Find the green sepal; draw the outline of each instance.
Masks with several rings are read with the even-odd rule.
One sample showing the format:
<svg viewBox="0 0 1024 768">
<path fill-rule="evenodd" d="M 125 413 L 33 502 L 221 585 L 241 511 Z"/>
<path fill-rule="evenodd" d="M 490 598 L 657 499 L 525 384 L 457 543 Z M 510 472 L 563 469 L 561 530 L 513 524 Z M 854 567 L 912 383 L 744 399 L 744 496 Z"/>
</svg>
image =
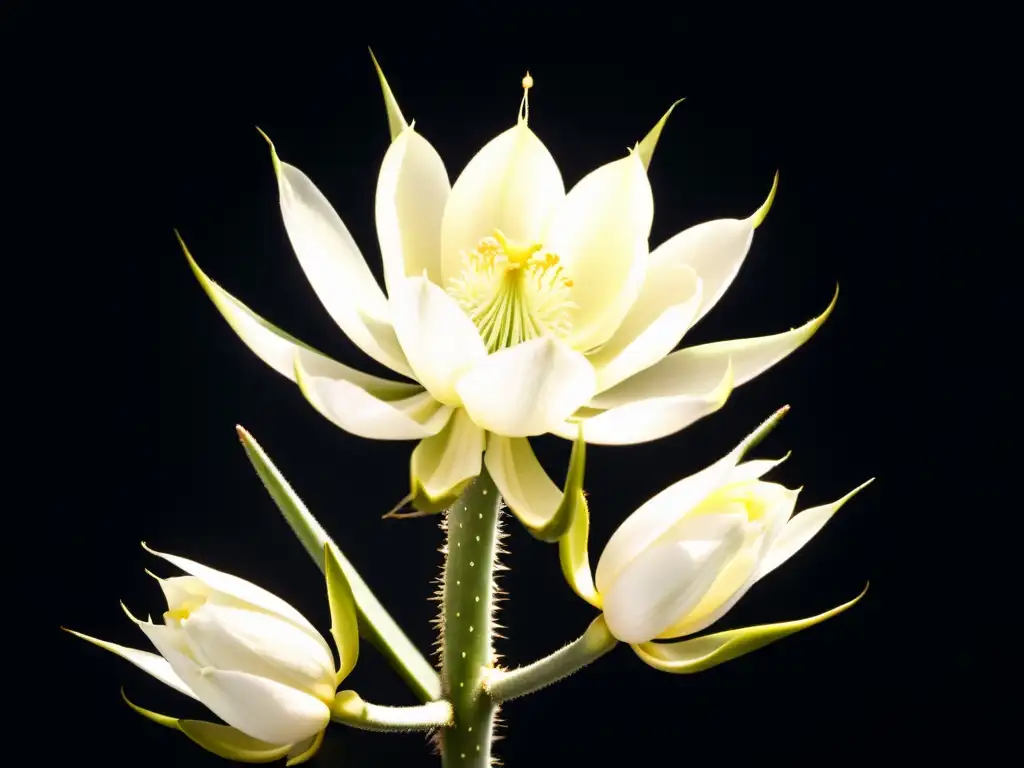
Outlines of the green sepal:
<svg viewBox="0 0 1024 768">
<path fill-rule="evenodd" d="M 387 116 L 391 140 L 393 141 L 408 125 L 402 113 L 391 89 L 371 49 L 369 52 L 379 79 L 387 111 Z"/>
<path fill-rule="evenodd" d="M 336 680 L 339 684 L 345 679 L 355 666 L 358 659 L 359 647 L 358 621 L 353 593 L 340 563 L 336 546 L 328 540 L 324 547 L 325 577 L 331 617 L 331 634 L 335 642 L 339 656 L 339 664 Z"/>
<path fill-rule="evenodd" d="M 690 674 L 706 670 L 768 645 L 787 636 L 820 623 L 847 610 L 863 598 L 868 589 L 866 585 L 864 590 L 855 598 L 826 612 L 799 620 L 736 629 L 672 643 L 660 643 L 650 642 L 636 645 L 632 648 L 644 662 L 661 671 L 677 674 Z"/>
<path fill-rule="evenodd" d="M 337 562 L 349 585 L 354 599 L 360 635 L 376 647 L 387 659 L 421 700 L 430 702 L 441 695 L 440 679 L 434 668 L 416 648 L 380 603 L 352 565 L 339 549 L 335 547 Z M 284 518 L 307 551 L 321 569 L 325 570 L 325 547 L 331 539 L 263 450 L 247 431 L 239 426 L 237 430 L 247 455 Z"/>
<path fill-rule="evenodd" d="M 568 532 L 559 541 L 559 556 L 562 572 L 567 582 L 576 594 L 596 608 L 601 609 L 601 599 L 594 583 L 588 552 L 589 522 L 589 504 L 582 495 Z"/>
<path fill-rule="evenodd" d="M 663 129 L 674 109 L 685 99 L 681 98 L 672 104 L 660 119 L 637 146 L 636 151 L 640 158 L 644 166 L 645 170 L 648 169 L 655 149 Z"/>
<path fill-rule="evenodd" d="M 273 745 L 251 737 L 230 726 L 204 721 L 174 718 L 142 708 L 129 700 L 122 688 L 122 698 L 134 711 L 153 722 L 182 732 L 191 740 L 206 750 L 225 759 L 248 763 L 267 763 L 282 759 L 287 756 L 293 745 Z M 294 764 L 289 760 L 288 765 Z"/>
<path fill-rule="evenodd" d="M 581 508 L 586 512 L 587 503 L 583 491 L 586 457 L 586 443 L 584 438 L 583 423 L 579 422 L 578 433 L 572 449 L 561 501 L 554 515 L 544 524 L 538 527 L 527 526 L 527 530 L 537 539 L 551 543 L 560 541 L 570 529 Z"/>
<path fill-rule="evenodd" d="M 317 754 L 322 745 L 326 731 L 326 729 L 319 732 L 305 742 L 301 742 L 292 746 L 287 756 L 286 768 L 289 768 L 306 762 Z"/>
</svg>

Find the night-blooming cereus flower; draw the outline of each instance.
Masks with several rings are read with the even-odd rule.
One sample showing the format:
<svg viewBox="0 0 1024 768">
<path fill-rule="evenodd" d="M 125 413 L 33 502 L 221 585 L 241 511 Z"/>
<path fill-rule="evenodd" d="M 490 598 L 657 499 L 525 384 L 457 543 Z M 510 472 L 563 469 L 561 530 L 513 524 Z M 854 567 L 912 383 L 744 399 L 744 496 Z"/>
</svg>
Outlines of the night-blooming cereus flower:
<svg viewBox="0 0 1024 768">
<path fill-rule="evenodd" d="M 288 766 L 307 761 L 320 747 L 339 683 L 350 673 L 358 656 L 358 638 L 354 602 L 332 549 L 324 550 L 333 634 L 341 662 L 336 666 L 332 651 L 320 633 L 288 603 L 248 581 L 177 556 L 150 551 L 184 571 L 187 575 L 158 580 L 168 605 L 163 624 L 140 620 L 126 610 L 160 655 L 89 637 L 77 632 L 72 633 L 122 657 L 169 686 L 205 705 L 228 725 L 175 718 L 155 713 L 128 702 L 133 709 L 159 724 L 178 729 L 201 746 L 223 757 L 244 762 L 265 762 L 288 757 Z"/>
<path fill-rule="evenodd" d="M 834 502 L 793 515 L 799 491 L 760 479 L 785 459 L 741 461 L 747 451 L 772 428 L 787 409 L 782 409 L 722 459 L 662 491 L 630 515 L 608 541 L 592 578 L 587 553 L 588 520 L 585 505 L 560 544 L 563 572 L 575 592 L 602 611 L 609 630 L 619 640 L 630 644 L 645 663 L 669 672 L 693 672 L 713 666 L 819 622 L 853 605 L 859 598 L 829 611 L 803 620 L 739 629 L 672 643 L 652 642 L 686 637 L 706 629 L 726 614 L 755 583 L 785 562 L 816 535 L 841 506 L 871 481 L 865 483 Z"/>
<path fill-rule="evenodd" d="M 383 159 L 376 191 L 376 223 L 387 293 L 382 292 L 354 240 L 328 201 L 304 173 L 280 159 L 271 144 L 284 223 L 298 260 L 320 301 L 345 334 L 371 358 L 417 383 L 400 383 L 365 374 L 329 359 L 262 319 L 208 278 L 189 256 L 193 269 L 210 297 L 243 341 L 271 367 L 295 382 L 318 412 L 347 431 L 367 438 L 420 440 L 411 459 L 411 501 L 424 512 L 444 509 L 481 469 L 481 455 L 512 510 L 536 535 L 548 529 L 563 496 L 538 463 L 526 438 L 550 432 L 574 440 L 582 420 L 588 443 L 627 444 L 664 438 L 723 406 L 731 391 L 779 361 L 810 338 L 831 309 L 801 328 L 771 336 L 698 346 L 671 354 L 689 328 L 713 307 L 734 278 L 775 195 L 775 184 L 765 204 L 749 218 L 710 221 L 685 230 L 649 253 L 654 201 L 646 171 L 668 113 L 628 155 L 595 169 L 567 192 L 553 156 L 528 125 L 530 76 L 526 78 L 518 123 L 485 144 L 451 185 L 445 165 L 433 146 L 404 118 L 379 68 L 393 140 Z"/>
</svg>

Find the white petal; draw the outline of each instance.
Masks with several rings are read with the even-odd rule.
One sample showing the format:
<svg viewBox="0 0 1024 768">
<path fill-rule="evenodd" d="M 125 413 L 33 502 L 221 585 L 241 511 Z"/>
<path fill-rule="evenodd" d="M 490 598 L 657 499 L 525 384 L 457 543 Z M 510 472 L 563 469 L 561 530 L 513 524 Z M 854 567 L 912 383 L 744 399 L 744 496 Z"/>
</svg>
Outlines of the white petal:
<svg viewBox="0 0 1024 768">
<path fill-rule="evenodd" d="M 572 314 L 572 330 L 566 341 L 575 349 L 590 350 L 607 341 L 615 331 L 634 302 L 643 284 L 648 254 L 648 238 L 653 218 L 653 198 L 648 178 L 639 155 L 632 153 L 626 157 L 603 166 L 584 177 L 568 194 L 558 210 L 544 239 L 544 248 L 558 256 L 568 278 L 573 282 L 571 297 L 577 307 Z"/>
<path fill-rule="evenodd" d="M 734 387 L 748 382 L 786 357 L 810 339 L 826 320 L 835 306 L 838 292 L 828 307 L 822 314 L 796 329 L 774 335 L 714 343 L 683 349 L 670 355 L 654 365 L 595 397 L 592 403 L 594 407 L 609 408 L 645 398 L 685 395 L 705 391 L 717 381 L 723 365 L 730 359 L 735 372 Z"/>
<path fill-rule="evenodd" d="M 695 395 L 682 395 L 641 399 L 594 413 L 585 410 L 577 417 L 583 420 L 588 444 L 620 445 L 633 444 L 655 440 L 675 433 L 723 407 L 733 389 L 732 370 L 726 360 L 724 365 L 720 372 L 720 378 L 707 393 Z M 564 422 L 549 431 L 566 439 L 574 439 L 577 427 L 574 423 Z"/>
<path fill-rule="evenodd" d="M 329 314 L 348 337 L 368 355 L 403 375 L 409 375 L 408 367 L 396 343 L 388 318 L 387 300 L 348 230 L 329 202 L 308 177 L 297 168 L 279 160 L 272 143 L 271 151 L 279 187 L 280 206 L 285 227 L 296 256 L 314 291 Z"/>
<path fill-rule="evenodd" d="M 327 704 L 315 697 L 272 680 L 240 672 L 204 668 L 201 673 L 204 683 L 200 695 L 204 703 L 227 723 L 254 737 L 273 744 L 290 744 L 307 738 L 323 730 L 331 719 Z"/>
<path fill-rule="evenodd" d="M 457 383 L 457 390 L 470 416 L 481 428 L 509 437 L 524 437 L 542 434 L 559 425 L 594 395 L 596 383 L 593 368 L 584 356 L 551 337 L 540 337 L 498 351 L 476 366 Z"/>
<path fill-rule="evenodd" d="M 143 547 L 150 553 L 165 560 L 188 574 L 201 580 L 213 593 L 218 592 L 242 602 L 276 615 L 289 621 L 317 637 L 321 637 L 310 622 L 288 603 L 264 589 L 244 579 L 228 574 L 179 556 L 158 552 L 150 548 L 143 543 Z M 216 597 L 211 593 L 211 600 Z"/>
<path fill-rule="evenodd" d="M 676 347 L 689 327 L 701 302 L 702 288 L 700 279 L 691 268 L 678 264 L 655 270 L 648 269 L 642 290 L 613 336 L 588 358 L 597 370 L 599 392 L 605 390 L 660 361 Z"/>
<path fill-rule="evenodd" d="M 689 613 L 713 584 L 721 570 L 737 553 L 744 539 L 742 522 L 732 517 L 720 521 L 725 524 L 706 539 L 692 539 L 659 545 L 641 553 L 618 574 L 608 590 L 602 590 L 604 614 L 611 633 L 621 641 L 631 643 L 646 642 L 658 636 L 679 619 Z"/>
<path fill-rule="evenodd" d="M 441 223 L 445 205 L 451 190 L 447 172 L 440 156 L 427 140 L 410 127 L 404 130 L 389 147 L 382 163 L 376 194 L 376 224 L 383 260 L 385 281 L 389 296 L 393 293 L 396 283 L 407 276 L 419 276 L 425 273 L 435 283 L 441 284 L 440 255 Z"/>
<path fill-rule="evenodd" d="M 219 669 L 241 671 L 267 678 L 303 691 L 325 701 L 332 701 L 336 687 L 334 658 L 324 640 L 317 641 L 310 634 L 291 623 L 272 615 L 248 609 L 221 605 L 205 604 L 181 621 L 181 627 L 191 644 L 201 650 L 206 663 Z"/>
<path fill-rule="evenodd" d="M 556 515 L 563 500 L 563 492 L 550 478 L 537 459 L 527 438 L 509 438 L 491 434 L 488 438 L 488 444 L 485 462 L 488 470 L 503 499 L 513 513 L 530 528 L 541 529 Z"/>
<path fill-rule="evenodd" d="M 611 583 L 617 573 L 641 551 L 650 546 L 675 526 L 714 491 L 730 483 L 738 463 L 752 446 L 756 445 L 778 422 L 789 409 L 783 408 L 777 411 L 721 459 L 702 470 L 675 483 L 651 498 L 626 519 L 612 536 L 602 553 L 595 575 L 598 591 L 603 592 Z"/>
<path fill-rule="evenodd" d="M 210 591 L 202 581 L 192 576 L 180 576 L 163 579 L 147 571 L 157 580 L 167 602 L 168 611 L 176 611 L 197 598 L 201 600 L 209 597 Z"/>
<path fill-rule="evenodd" d="M 105 641 L 71 630 L 66 631 L 99 647 L 118 655 L 167 685 L 188 696 L 197 699 L 196 695 L 188 686 L 173 670 L 167 660 L 160 656 L 152 653 L 123 646 Z"/>
<path fill-rule="evenodd" d="M 650 499 L 629 516 L 614 533 L 603 550 L 595 574 L 595 580 L 599 593 L 604 594 L 624 567 L 680 522 L 711 493 L 726 482 L 736 462 L 732 453 L 710 466 L 673 484 Z"/>
<path fill-rule="evenodd" d="M 393 382 L 363 373 L 328 358 L 258 315 L 208 277 L 199 267 L 179 236 L 179 240 L 194 274 L 215 306 L 246 346 L 268 365 L 280 374 L 294 382 L 293 360 L 296 354 L 302 354 L 308 365 L 321 369 L 336 378 L 345 378 L 373 391 L 378 389 L 389 390 L 411 386 Z M 412 375 L 390 322 L 383 322 L 364 318 L 366 332 L 372 336 L 382 355 L 370 354 L 402 375 Z"/>
<path fill-rule="evenodd" d="M 847 501 L 874 480 L 869 480 L 833 503 L 808 509 L 792 517 L 786 524 L 761 562 L 757 576 L 760 579 L 781 565 L 812 539 Z"/>
<path fill-rule="evenodd" d="M 449 405 L 458 405 L 460 401 L 455 388 L 457 380 L 475 364 L 487 357 L 487 351 L 476 327 L 454 299 L 425 277 L 410 277 L 394 287 L 391 300 L 395 329 L 417 380 L 438 400 Z"/>
<path fill-rule="evenodd" d="M 742 543 L 735 554 L 722 568 L 714 581 L 699 602 L 695 604 L 687 614 L 680 616 L 678 620 L 659 634 L 659 639 L 673 639 L 698 632 L 714 623 L 733 607 L 752 585 L 760 554 L 760 544 L 765 539 L 764 526 L 759 523 L 742 525 L 744 536 Z"/>
<path fill-rule="evenodd" d="M 757 480 L 788 459 L 789 454 L 777 460 L 754 460 L 743 462 L 736 467 L 730 476 L 730 483 L 736 483 Z"/>
<path fill-rule="evenodd" d="M 463 409 L 456 409 L 446 428 L 434 436 L 421 441 L 413 451 L 411 462 L 412 485 L 415 491 L 420 490 L 433 502 L 450 496 L 452 491 L 480 473 L 482 453 L 484 449 L 484 433 L 469 417 Z"/>
<path fill-rule="evenodd" d="M 547 148 L 525 123 L 520 123 L 490 141 L 471 159 L 454 184 L 446 206 L 442 223 L 442 275 L 446 282 L 461 271 L 461 254 L 475 248 L 481 238 L 491 236 L 495 229 L 500 229 L 508 238 L 524 243 L 538 242 L 554 210 L 564 197 L 564 185 L 556 163 Z"/>
<path fill-rule="evenodd" d="M 649 269 L 655 271 L 672 266 L 690 266 L 704 282 L 704 291 L 701 302 L 692 322 L 696 323 L 717 303 L 737 275 L 748 252 L 753 238 L 754 224 L 752 219 L 722 219 L 700 223 L 677 234 L 656 248 L 650 255 Z"/>
<path fill-rule="evenodd" d="M 391 440 L 420 439 L 435 434 L 442 429 L 450 417 L 452 409 L 437 402 L 430 394 L 415 387 L 401 399 L 379 397 L 349 380 L 319 374 L 306 368 L 308 357 L 296 356 L 294 363 L 296 380 L 302 393 L 310 404 L 323 416 L 349 433 L 370 439 Z"/>
</svg>

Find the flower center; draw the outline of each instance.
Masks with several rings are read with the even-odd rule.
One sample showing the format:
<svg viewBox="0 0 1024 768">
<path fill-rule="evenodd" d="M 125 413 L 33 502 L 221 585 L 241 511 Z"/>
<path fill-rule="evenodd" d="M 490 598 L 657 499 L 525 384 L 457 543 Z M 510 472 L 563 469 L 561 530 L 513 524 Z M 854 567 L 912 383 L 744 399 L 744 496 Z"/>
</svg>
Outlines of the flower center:
<svg viewBox="0 0 1024 768">
<path fill-rule="evenodd" d="M 569 298 L 572 281 L 565 277 L 557 255 L 543 252 L 541 244 L 522 245 L 509 240 L 500 230 L 495 230 L 493 237 L 483 238 L 471 252 L 462 254 L 462 269 L 458 275 L 450 279 L 447 291 L 460 305 L 477 327 L 488 351 L 492 352 L 544 335 L 565 336 L 571 328 L 570 313 L 576 306 Z"/>
<path fill-rule="evenodd" d="M 165 622 L 173 621 L 179 623 L 188 619 L 192 613 L 204 605 L 206 601 L 204 597 L 193 597 L 183 602 L 175 609 L 166 611 L 164 614 Z"/>
</svg>

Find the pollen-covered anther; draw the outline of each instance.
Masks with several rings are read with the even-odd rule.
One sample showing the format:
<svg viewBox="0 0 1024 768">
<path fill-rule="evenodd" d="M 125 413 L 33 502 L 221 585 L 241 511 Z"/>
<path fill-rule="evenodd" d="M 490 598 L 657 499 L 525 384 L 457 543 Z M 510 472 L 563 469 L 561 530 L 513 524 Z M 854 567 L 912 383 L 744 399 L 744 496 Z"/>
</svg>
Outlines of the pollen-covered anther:
<svg viewBox="0 0 1024 768">
<path fill-rule="evenodd" d="M 558 255 L 544 250 L 542 243 L 521 244 L 510 239 L 500 230 L 495 230 L 492 236 L 483 238 L 471 252 L 462 254 L 462 271 L 450 280 L 447 291 L 460 305 L 477 327 L 489 351 L 493 351 L 544 335 L 565 336 L 571 328 L 571 311 L 576 306 L 569 297 L 573 282 L 566 276 Z"/>
</svg>

